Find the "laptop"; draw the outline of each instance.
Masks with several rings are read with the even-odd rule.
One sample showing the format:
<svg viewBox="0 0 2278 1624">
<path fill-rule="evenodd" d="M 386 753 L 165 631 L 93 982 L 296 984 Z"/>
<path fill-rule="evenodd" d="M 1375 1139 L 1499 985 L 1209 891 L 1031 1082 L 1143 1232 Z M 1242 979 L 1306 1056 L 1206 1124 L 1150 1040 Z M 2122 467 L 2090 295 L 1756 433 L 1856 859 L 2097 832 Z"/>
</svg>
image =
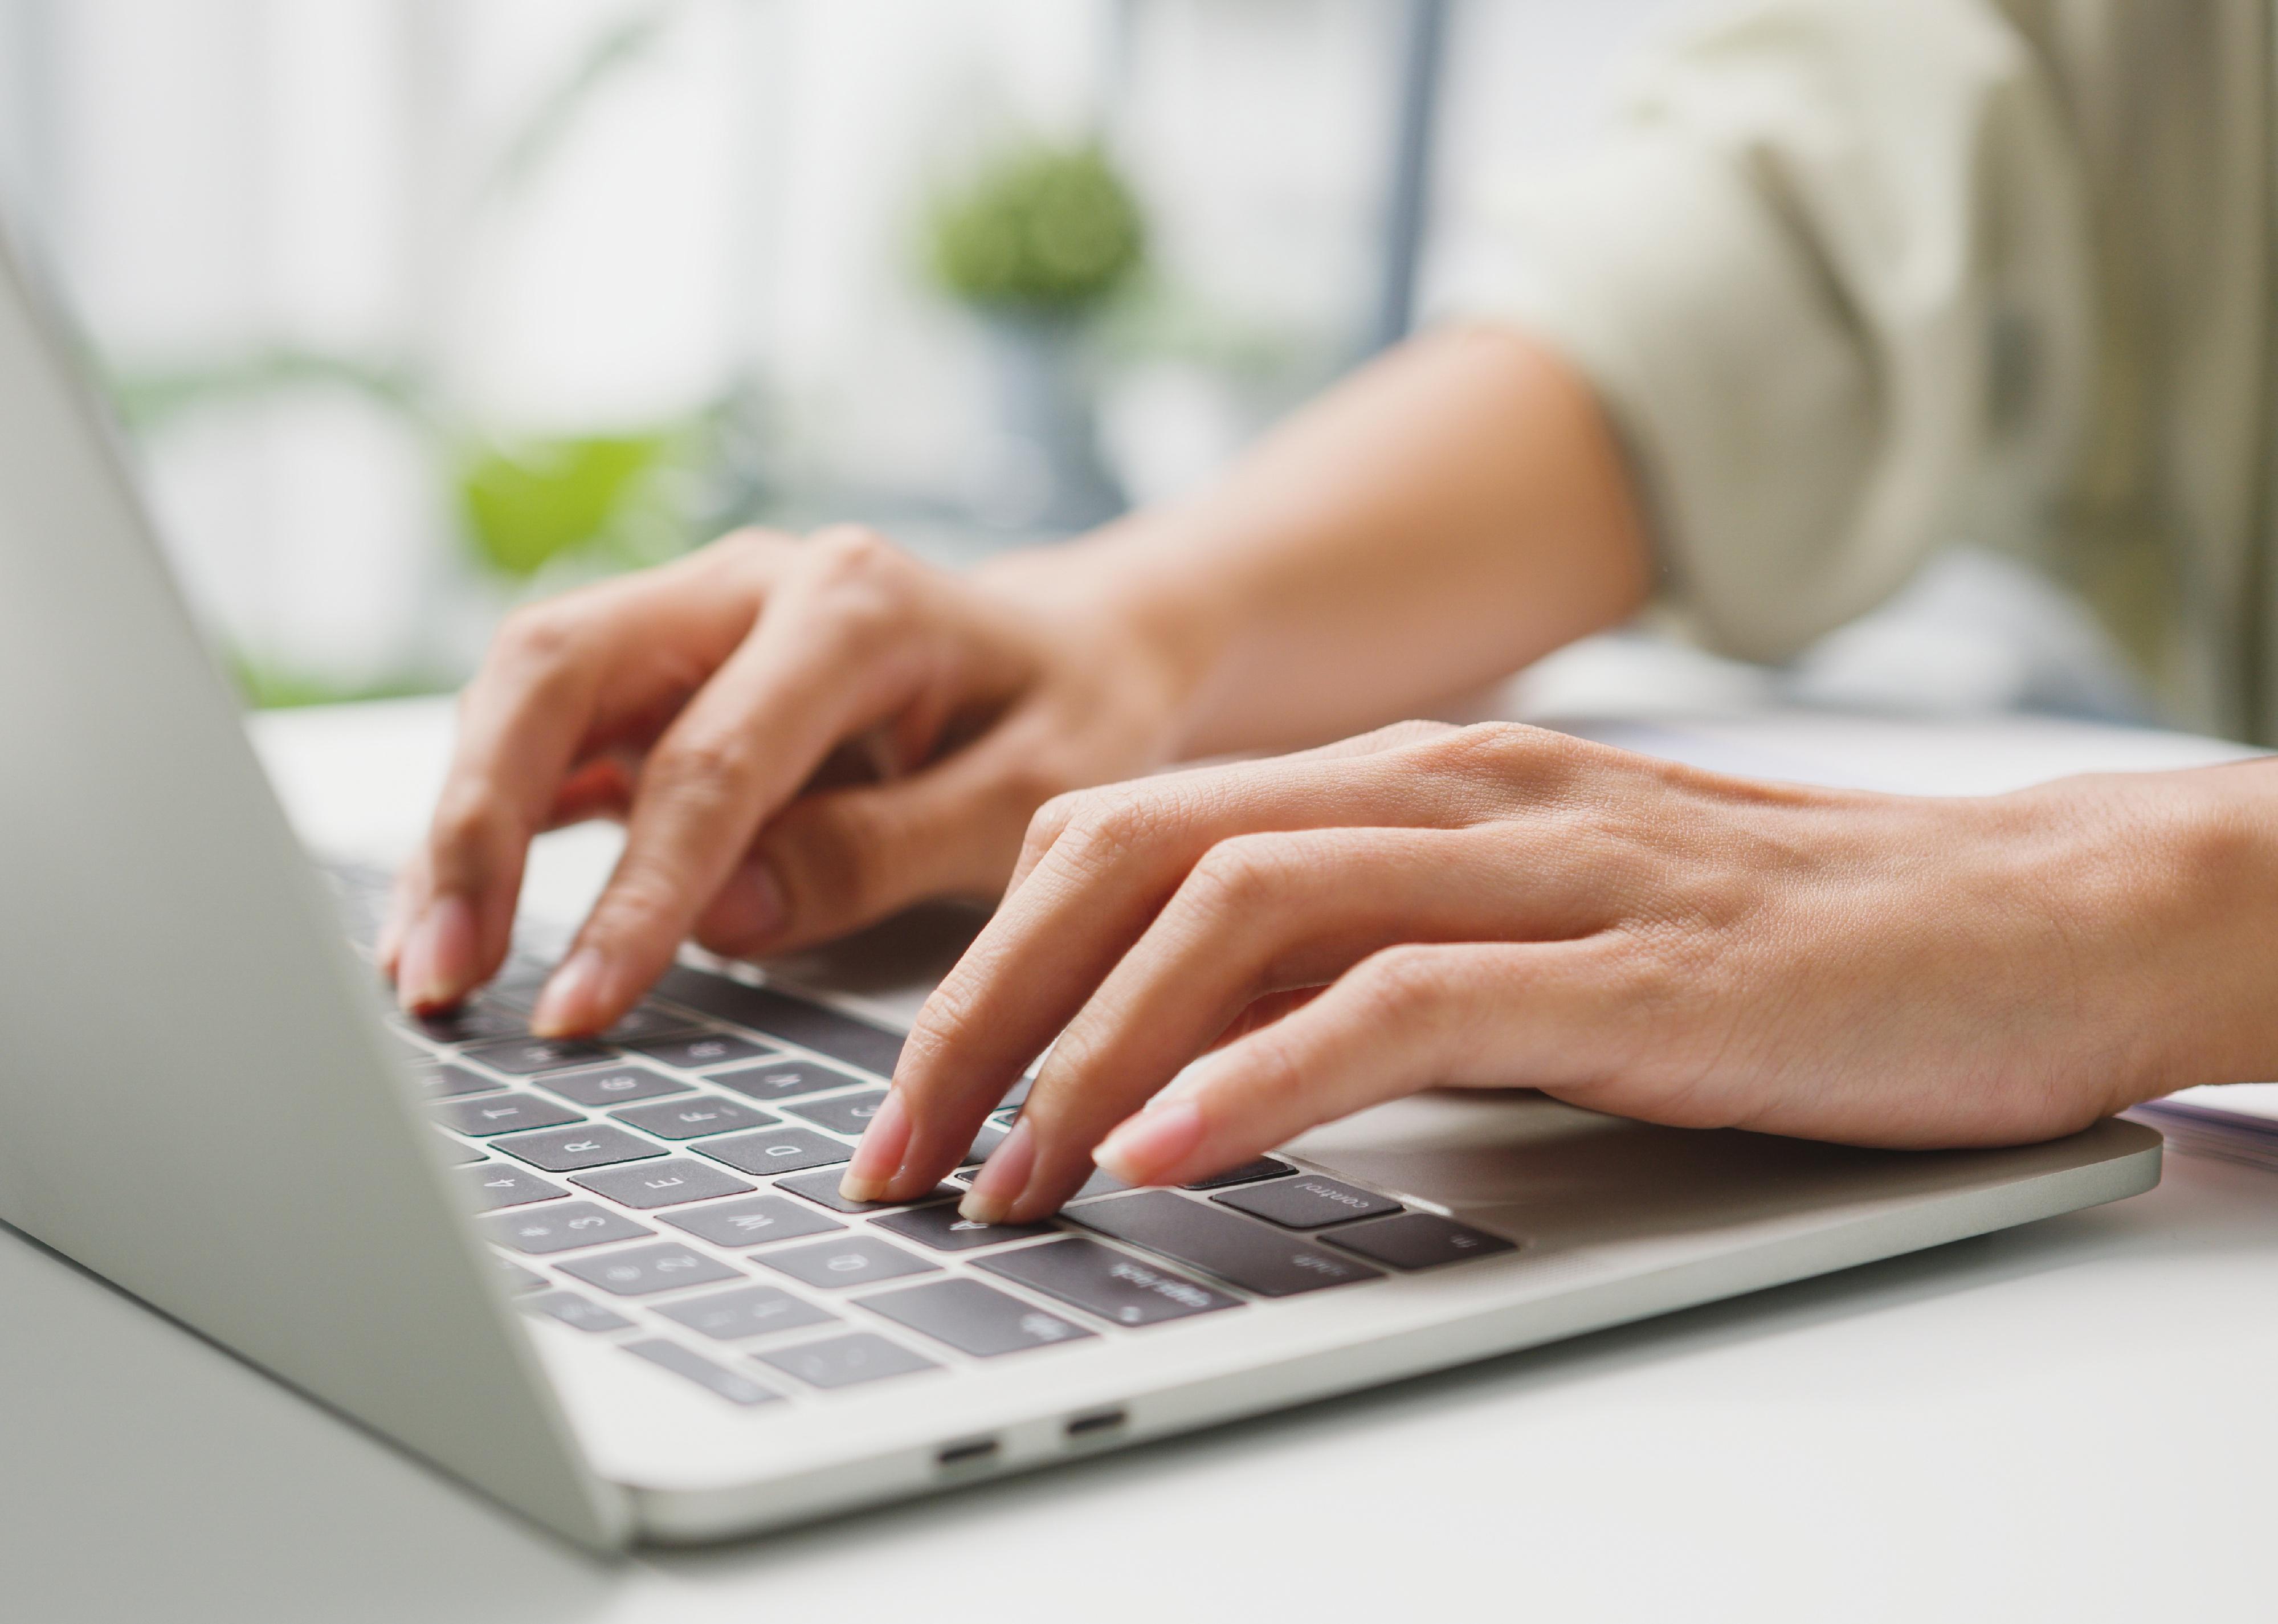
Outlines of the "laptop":
<svg viewBox="0 0 2278 1624">
<path fill-rule="evenodd" d="M 2158 1181 L 2157 1132 L 2115 1120 L 2059 1142 L 1991 1152 L 1896 1153 L 1626 1123 L 1520 1092 L 1431 1093 L 1367 1111 L 1196 1188 L 1132 1191 L 1098 1178 L 1053 1222 L 1011 1231 L 961 1225 L 948 1185 L 910 1207 L 849 1210 L 835 1185 L 902 1041 L 871 1005 L 692 955 L 619 1028 L 592 1044 L 533 1040 L 523 1023 L 544 958 L 525 954 L 460 1012 L 413 1023 L 389 1012 L 367 956 L 378 877 L 318 866 L 300 846 L 251 754 L 234 701 L 185 614 L 75 349 L 13 255 L 0 255 L 0 1219 L 308 1395 L 584 1546 L 716 1540 L 1067 1460 L 2123 1198 Z M 1021 1106 L 1017 1088 L 982 1133 L 976 1157 Z"/>
</svg>

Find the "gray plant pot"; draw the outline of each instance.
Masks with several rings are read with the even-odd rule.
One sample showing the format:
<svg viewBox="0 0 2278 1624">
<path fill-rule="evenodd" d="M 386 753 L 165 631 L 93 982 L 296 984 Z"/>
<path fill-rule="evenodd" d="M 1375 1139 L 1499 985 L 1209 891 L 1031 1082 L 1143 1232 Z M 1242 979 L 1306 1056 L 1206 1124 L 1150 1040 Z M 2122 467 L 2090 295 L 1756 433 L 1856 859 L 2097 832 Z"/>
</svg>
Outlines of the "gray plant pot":
<svg viewBox="0 0 2278 1624">
<path fill-rule="evenodd" d="M 976 505 L 994 522 L 1011 527 L 1074 532 L 1090 528 L 1124 511 L 1128 502 L 1099 455 L 1085 321 L 1082 317 L 994 310 L 982 311 L 998 444 L 980 484 Z"/>
</svg>

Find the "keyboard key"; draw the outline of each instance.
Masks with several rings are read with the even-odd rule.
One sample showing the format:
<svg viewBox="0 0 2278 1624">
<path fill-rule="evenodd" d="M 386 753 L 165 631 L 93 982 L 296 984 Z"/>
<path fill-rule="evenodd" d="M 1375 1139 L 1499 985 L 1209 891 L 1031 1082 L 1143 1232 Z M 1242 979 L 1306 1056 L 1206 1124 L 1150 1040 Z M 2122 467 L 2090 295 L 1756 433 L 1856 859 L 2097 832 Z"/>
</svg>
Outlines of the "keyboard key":
<svg viewBox="0 0 2278 1624">
<path fill-rule="evenodd" d="M 836 1089 L 868 1079 L 810 1061 L 784 1060 L 744 1069 L 710 1074 L 707 1080 L 762 1102 L 771 1102 Z"/>
<path fill-rule="evenodd" d="M 581 1106 L 594 1107 L 627 1104 L 640 1100 L 690 1092 L 690 1084 L 636 1065 L 617 1065 L 551 1074 L 539 1080 L 535 1085 Z"/>
<path fill-rule="evenodd" d="M 493 1147 L 546 1170 L 565 1172 L 661 1157 L 668 1153 L 659 1146 L 613 1127 L 590 1125 L 527 1134 L 493 1141 Z"/>
<path fill-rule="evenodd" d="M 494 1079 L 480 1076 L 464 1068 L 450 1064 L 437 1064 L 420 1068 L 415 1074 L 415 1081 L 423 1093 L 431 1098 L 441 1099 L 501 1089 L 504 1085 Z"/>
<path fill-rule="evenodd" d="M 522 1076 L 563 1069 L 610 1059 L 607 1050 L 585 1040 L 526 1038 L 516 1041 L 483 1044 L 462 1051 L 463 1057 L 510 1075 Z"/>
<path fill-rule="evenodd" d="M 752 1355 L 756 1360 L 819 1389 L 834 1389 L 941 1367 L 884 1337 L 867 1332 Z"/>
<path fill-rule="evenodd" d="M 630 1329 L 634 1322 L 614 1311 L 570 1291 L 557 1291 L 528 1299 L 518 1306 L 526 1309 L 541 1313 L 575 1329 L 595 1333 Z"/>
<path fill-rule="evenodd" d="M 843 1289 L 907 1275 L 936 1271 L 937 1266 L 883 1240 L 865 1235 L 851 1235 L 844 1238 L 803 1246 L 757 1254 L 753 1260 L 814 1286 Z"/>
<path fill-rule="evenodd" d="M 681 1156 L 573 1175 L 572 1183 L 623 1205 L 644 1210 L 749 1192 L 757 1187 L 709 1164 Z"/>
<path fill-rule="evenodd" d="M 1091 1338 L 1095 1334 L 1061 1317 L 971 1279 L 952 1279 L 861 1298 L 859 1306 L 973 1356 L 989 1358 L 1061 1343 Z"/>
<path fill-rule="evenodd" d="M 1134 1188 L 1102 1169 L 1097 1169 L 1069 1199 L 1070 1202 L 1088 1200 L 1100 1196 L 1128 1191 Z"/>
<path fill-rule="evenodd" d="M 1194 1267 L 1261 1296 L 1280 1297 L 1381 1277 L 1379 1271 L 1235 1214 L 1167 1191 L 1150 1191 L 1087 1204 L 1066 1213 L 1070 1221 Z"/>
<path fill-rule="evenodd" d="M 778 1119 L 749 1106 L 708 1093 L 685 1099 L 643 1106 L 612 1113 L 613 1118 L 665 1139 L 684 1140 L 772 1123 Z"/>
<path fill-rule="evenodd" d="M 1184 1186 L 1189 1191 L 1207 1191 L 1287 1176 L 1298 1171 L 1293 1165 L 1272 1157 L 1265 1157 Z"/>
<path fill-rule="evenodd" d="M 444 1154 L 450 1162 L 462 1165 L 484 1161 L 486 1158 L 483 1150 L 478 1146 L 470 1145 L 466 1141 L 438 1130 L 437 1138 L 444 1146 Z"/>
<path fill-rule="evenodd" d="M 761 1175 L 798 1171 L 811 1168 L 843 1163 L 851 1159 L 852 1146 L 805 1129 L 787 1129 L 704 1141 L 694 1146 L 700 1154 L 720 1161 L 745 1172 Z"/>
<path fill-rule="evenodd" d="M 1212 1197 L 1214 1201 L 1290 1229 L 1311 1229 L 1359 1219 L 1377 1217 L 1403 1211 L 1398 1202 L 1382 1195 L 1322 1176 L 1308 1176 L 1238 1189 Z"/>
<path fill-rule="evenodd" d="M 419 1015 L 402 1015 L 396 1016 L 415 1030 L 440 1045 L 460 1045 L 508 1038 L 525 1038 L 530 1035 L 524 1017 L 510 1009 L 478 1003 L 466 1003 L 454 1009 Z"/>
<path fill-rule="evenodd" d="M 618 1022 L 600 1035 L 597 1040 L 607 1045 L 626 1046 L 669 1037 L 697 1036 L 702 1029 L 687 1016 L 653 1003 L 644 1003 L 627 1012 Z"/>
<path fill-rule="evenodd" d="M 492 1263 L 504 1273 L 509 1292 L 518 1295 L 546 1289 L 550 1283 L 543 1276 L 507 1258 L 493 1254 Z"/>
<path fill-rule="evenodd" d="M 730 1291 L 707 1295 L 660 1306 L 657 1312 L 714 1339 L 730 1341 L 834 1321 L 838 1317 L 785 1291 L 771 1286 L 753 1286 Z"/>
<path fill-rule="evenodd" d="M 993 1123 L 984 1123 L 961 1161 L 961 1166 L 976 1166 L 984 1161 L 988 1156 L 1006 1136 L 1007 1130 Z"/>
<path fill-rule="evenodd" d="M 500 1162 L 486 1161 L 478 1166 L 455 1169 L 476 1211 L 480 1212 L 561 1199 L 570 1192 L 522 1170 Z"/>
<path fill-rule="evenodd" d="M 664 1222 L 722 1247 L 747 1247 L 843 1229 L 845 1225 L 777 1195 L 754 1195 L 751 1199 L 696 1207 L 662 1219 Z"/>
<path fill-rule="evenodd" d="M 770 988 L 761 988 L 686 966 L 675 966 L 658 981 L 657 993 L 676 1002 L 884 1077 L 891 1076 L 904 1041 L 904 1035 Z"/>
<path fill-rule="evenodd" d="M 542 1254 L 643 1237 L 655 1233 L 646 1227 L 589 1202 L 571 1201 L 485 1220 L 481 1227 L 488 1240 L 528 1254 Z"/>
<path fill-rule="evenodd" d="M 1238 1299 L 1087 1238 L 1071 1237 L 978 1260 L 976 1266 L 1120 1326 L 1142 1326 L 1242 1306 Z"/>
<path fill-rule="evenodd" d="M 1056 1226 L 1047 1223 L 1013 1225 L 979 1223 L 959 1217 L 956 1206 L 946 1203 L 886 1214 L 870 1221 L 875 1225 L 938 1252 L 960 1252 L 1053 1232 Z"/>
<path fill-rule="evenodd" d="M 1425 1269 L 1475 1257 L 1517 1251 L 1517 1243 L 1433 1214 L 1411 1212 L 1343 1227 L 1325 1238 L 1340 1247 L 1405 1271 Z"/>
<path fill-rule="evenodd" d="M 737 1036 L 721 1033 L 699 1033 L 691 1036 L 664 1037 L 633 1043 L 627 1046 L 661 1063 L 686 1069 L 699 1069 L 754 1059 L 772 1053 L 764 1046 Z"/>
<path fill-rule="evenodd" d="M 708 1389 L 716 1395 L 738 1405 L 749 1406 L 782 1399 L 782 1395 L 754 1380 L 722 1367 L 668 1340 L 654 1339 L 622 1344 L 626 1351 Z"/>
<path fill-rule="evenodd" d="M 838 1192 L 843 1174 L 835 1169 L 778 1180 L 776 1188 L 841 1213 L 858 1214 L 885 1211 L 907 1203 L 851 1202 Z M 946 1185 L 937 1185 L 921 1200 L 931 1200 L 953 1197 L 957 1192 Z"/>
<path fill-rule="evenodd" d="M 736 1269 L 677 1243 L 667 1242 L 572 1260 L 558 1265 L 564 1272 L 618 1296 L 642 1296 L 690 1285 L 741 1277 Z"/>
<path fill-rule="evenodd" d="M 834 1131 L 860 1137 L 887 1096 L 887 1090 L 873 1089 L 867 1092 L 785 1106 L 784 1111 Z"/>
<path fill-rule="evenodd" d="M 446 1101 L 432 1108 L 435 1120 L 468 1137 L 483 1138 L 584 1122 L 583 1115 L 552 1101 L 518 1092 L 471 1099 Z"/>
</svg>

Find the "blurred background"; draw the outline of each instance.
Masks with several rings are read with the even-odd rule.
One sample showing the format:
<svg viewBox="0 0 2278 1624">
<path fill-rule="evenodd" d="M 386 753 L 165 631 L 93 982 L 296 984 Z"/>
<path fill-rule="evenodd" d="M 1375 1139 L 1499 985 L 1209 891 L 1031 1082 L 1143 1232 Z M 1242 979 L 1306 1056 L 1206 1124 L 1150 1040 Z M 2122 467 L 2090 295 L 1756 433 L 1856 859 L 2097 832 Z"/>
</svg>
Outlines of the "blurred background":
<svg viewBox="0 0 2278 1624">
<path fill-rule="evenodd" d="M 519 599 L 666 557 L 735 525 L 867 521 L 941 563 L 1051 539 L 1204 480 L 1280 413 L 1407 331 L 1436 289 L 1519 270 L 1493 223 L 1514 184 L 1577 153 L 1613 109 L 1623 73 L 1687 0 L 0 0 L 0 194 L 74 302 L 138 447 L 180 573 L 253 701 L 273 706 L 451 689 L 471 670 L 498 617 Z M 1998 556 L 1964 552 L 1929 569 L 1897 603 L 1771 673 L 1642 634 L 1595 640 L 1529 673 L 1517 714 L 1556 714 L 1605 701 L 1708 705 L 1777 699 L 1950 712 L 2021 704 L 2129 716 L 2142 704 L 2106 640 L 2072 605 Z"/>
<path fill-rule="evenodd" d="M 519 597 L 667 555 L 738 523 L 872 522 L 927 555 L 952 561 L 1064 532 L 1204 479 L 1274 416 L 1401 333 L 1435 265 L 1463 251 L 1498 177 L 1586 141 L 1617 63 L 1671 9 L 1671 0 L 0 0 L 0 188 L 78 309 L 134 434 L 180 571 L 256 701 L 273 704 L 449 688 L 468 672 L 498 614 Z"/>
</svg>

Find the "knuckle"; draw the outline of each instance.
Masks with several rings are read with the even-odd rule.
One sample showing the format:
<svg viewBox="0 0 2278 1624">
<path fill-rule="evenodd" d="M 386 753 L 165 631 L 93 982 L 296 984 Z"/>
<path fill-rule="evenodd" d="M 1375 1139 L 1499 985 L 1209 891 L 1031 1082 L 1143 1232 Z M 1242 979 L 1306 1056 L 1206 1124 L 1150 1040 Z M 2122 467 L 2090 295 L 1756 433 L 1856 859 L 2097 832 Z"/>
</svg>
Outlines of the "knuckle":
<svg viewBox="0 0 2278 1624">
<path fill-rule="evenodd" d="M 484 853 L 498 837 L 502 800 L 485 782 L 462 782 L 448 788 L 438 802 L 431 822 L 431 846 L 463 856 Z"/>
<path fill-rule="evenodd" d="M 493 645 L 496 655 L 508 663 L 522 668 L 554 666 L 567 663 L 577 653 L 577 637 L 574 612 L 558 599 L 517 607 L 501 620 Z"/>
<path fill-rule="evenodd" d="M 864 525 L 837 525 L 817 531 L 809 538 L 806 550 L 814 570 L 829 578 L 869 581 L 898 575 L 906 559 L 898 548 L 879 532 Z"/>
<path fill-rule="evenodd" d="M 708 801 L 731 795 L 752 772 L 756 760 L 753 742 L 738 732 L 709 729 L 669 740 L 654 753 L 643 773 L 643 787 L 677 801 Z"/>
<path fill-rule="evenodd" d="M 1289 888 L 1294 852 L 1290 841 L 1270 834 L 1244 834 L 1218 842 L 1196 862 L 1181 891 L 1189 893 L 1189 901 L 1213 914 L 1238 918 L 1258 908 L 1273 906 Z"/>
<path fill-rule="evenodd" d="M 1403 944 L 1377 952 L 1354 970 L 1355 989 L 1372 1024 L 1407 1029 L 1434 1021 L 1449 1003 L 1452 989 L 1444 954 L 1422 944 Z"/>
</svg>

